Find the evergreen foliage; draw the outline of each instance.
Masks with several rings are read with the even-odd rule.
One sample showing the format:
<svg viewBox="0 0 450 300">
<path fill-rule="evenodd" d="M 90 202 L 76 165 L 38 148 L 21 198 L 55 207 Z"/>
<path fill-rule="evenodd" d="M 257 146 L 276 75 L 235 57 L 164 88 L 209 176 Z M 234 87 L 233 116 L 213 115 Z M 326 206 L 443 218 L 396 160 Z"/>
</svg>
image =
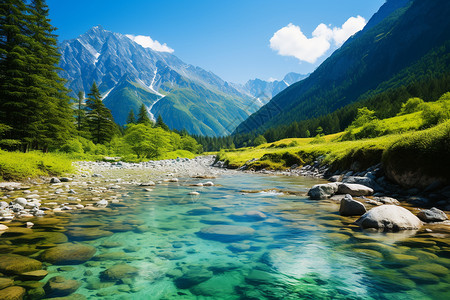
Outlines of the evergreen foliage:
<svg viewBox="0 0 450 300">
<path fill-rule="evenodd" d="M 105 107 L 101 99 L 101 95 L 95 82 L 94 82 L 88 95 L 86 102 L 87 113 L 86 114 L 87 122 L 92 139 L 96 143 L 105 143 L 111 141 L 111 140 L 117 129 L 112 116 L 110 110 Z"/>
<path fill-rule="evenodd" d="M 150 125 L 152 124 L 152 122 L 149 117 L 148 114 L 148 112 L 144 104 L 142 104 L 139 109 L 139 112 L 137 116 L 137 124 L 141 124 Z"/>
<path fill-rule="evenodd" d="M 130 109 L 127 119 L 126 125 L 127 124 L 135 124 L 137 123 L 133 109 Z"/>
<path fill-rule="evenodd" d="M 0 117 L 11 129 L 7 134 L 7 138 L 14 138 L 21 142 L 22 150 L 35 149 L 40 149 L 44 150 L 53 149 L 64 143 L 73 133 L 72 110 L 69 103 L 68 91 L 64 86 L 64 80 L 60 78 L 56 71 L 59 60 L 56 44 L 55 28 L 51 26 L 48 17 L 48 8 L 44 0 L 33 0 L 28 6 L 23 0 L 1 1 L 0 12 L 0 60 Z"/>
<path fill-rule="evenodd" d="M 166 131 L 170 129 L 169 128 L 164 122 L 161 115 L 158 115 L 157 121 L 156 122 L 155 127 L 159 127 Z"/>
</svg>

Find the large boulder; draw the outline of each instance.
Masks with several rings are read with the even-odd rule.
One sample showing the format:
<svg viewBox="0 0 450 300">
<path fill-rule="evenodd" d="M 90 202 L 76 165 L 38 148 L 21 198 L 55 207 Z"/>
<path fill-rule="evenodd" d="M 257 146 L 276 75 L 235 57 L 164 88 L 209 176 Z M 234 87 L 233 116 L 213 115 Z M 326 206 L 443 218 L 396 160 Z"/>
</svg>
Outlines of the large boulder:
<svg viewBox="0 0 450 300">
<path fill-rule="evenodd" d="M 203 228 L 198 233 L 198 235 L 203 238 L 225 242 L 229 242 L 239 240 L 243 240 L 248 238 L 252 236 L 255 232 L 255 230 L 249 227 L 242 226 L 226 225 L 215 225 Z"/>
<path fill-rule="evenodd" d="M 324 184 L 319 184 L 315 185 L 308 191 L 308 195 L 311 199 L 315 200 L 319 200 L 326 199 L 334 195 L 338 190 L 338 188 L 340 184 L 336 183 L 328 183 Z"/>
<path fill-rule="evenodd" d="M 67 296 L 71 294 L 77 290 L 81 285 L 78 281 L 74 280 L 69 280 L 61 276 L 56 276 L 49 279 L 49 280 L 44 287 L 45 292 L 48 297 L 60 297 Z"/>
<path fill-rule="evenodd" d="M 396 231 L 401 230 L 408 230 L 419 229 L 422 225 L 422 221 L 414 215 L 408 210 L 402 207 L 394 205 L 382 205 L 373 208 L 359 218 L 355 223 L 364 228 L 373 228 Z"/>
<path fill-rule="evenodd" d="M 448 219 L 447 215 L 443 211 L 438 209 L 434 207 L 430 208 L 432 209 L 428 209 L 420 211 L 417 215 L 418 218 L 425 222 L 440 222 L 444 221 Z"/>
<path fill-rule="evenodd" d="M 342 181 L 343 183 L 358 184 L 366 186 L 373 189 L 374 190 L 382 190 L 382 189 L 373 179 L 369 177 L 353 176 L 348 176 L 350 177 L 346 178 Z"/>
<path fill-rule="evenodd" d="M 353 199 L 351 195 L 347 194 L 341 201 L 340 203 L 340 207 L 339 211 L 340 215 L 345 216 L 358 216 L 362 215 L 366 213 L 366 209 L 364 205 L 360 202 Z"/>
<path fill-rule="evenodd" d="M 212 272 L 201 266 L 192 266 L 188 269 L 184 271 L 182 276 L 175 279 L 175 285 L 180 289 L 187 289 L 192 287 L 200 283 L 208 280 L 213 277 L 213 272 Z"/>
<path fill-rule="evenodd" d="M 40 257 L 43 261 L 58 265 L 65 264 L 80 264 L 85 262 L 92 258 L 96 252 L 96 248 L 92 246 L 83 244 L 64 243 L 46 250 L 42 253 Z"/>
<path fill-rule="evenodd" d="M 373 190 L 373 189 L 361 184 L 360 184 L 343 183 L 339 185 L 337 193 L 340 194 L 348 194 L 352 196 L 363 196 L 372 195 L 374 191 Z"/>
<path fill-rule="evenodd" d="M 23 256 L 14 254 L 5 254 L 0 256 L 0 273 L 9 274 L 19 274 L 31 271 L 42 269 L 42 264 L 40 261 Z"/>
</svg>

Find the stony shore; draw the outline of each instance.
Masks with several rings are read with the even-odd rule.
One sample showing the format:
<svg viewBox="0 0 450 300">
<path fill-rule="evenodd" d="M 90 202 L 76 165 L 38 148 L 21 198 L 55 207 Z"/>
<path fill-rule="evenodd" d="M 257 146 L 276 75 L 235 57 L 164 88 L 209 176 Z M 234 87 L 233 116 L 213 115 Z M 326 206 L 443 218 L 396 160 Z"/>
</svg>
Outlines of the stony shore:
<svg viewBox="0 0 450 300">
<path fill-rule="evenodd" d="M 197 177 L 206 179 L 216 177 L 221 174 L 233 172 L 228 170 L 211 167 L 214 156 L 203 156 L 192 159 L 181 158 L 169 160 L 153 161 L 138 163 L 81 161 L 75 163 L 78 173 L 65 177 L 43 178 L 19 182 L 0 182 L 0 189 L 2 193 L 0 201 L 0 221 L 7 222 L 16 218 L 24 219 L 64 212 L 69 212 L 84 209 L 94 210 L 106 209 L 109 203 L 118 204 L 121 198 L 128 196 L 120 192 L 122 188 L 131 185 L 139 185 L 150 190 L 156 184 L 166 182 L 177 182 L 179 178 Z"/>
</svg>

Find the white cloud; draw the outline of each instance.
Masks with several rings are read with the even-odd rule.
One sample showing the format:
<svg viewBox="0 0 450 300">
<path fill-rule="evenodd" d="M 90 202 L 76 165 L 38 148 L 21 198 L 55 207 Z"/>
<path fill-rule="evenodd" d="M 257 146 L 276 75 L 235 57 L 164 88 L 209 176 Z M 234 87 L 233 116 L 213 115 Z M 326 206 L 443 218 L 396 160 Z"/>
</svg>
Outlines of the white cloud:
<svg viewBox="0 0 450 300">
<path fill-rule="evenodd" d="M 149 36 L 137 35 L 138 36 L 127 34 L 126 36 L 143 47 L 146 48 L 150 48 L 155 51 L 162 52 L 166 52 L 173 53 L 175 49 L 168 47 L 166 43 L 162 44 L 159 41 L 151 39 L 151 37 Z"/>
<path fill-rule="evenodd" d="M 333 41 L 336 47 L 340 46 L 351 36 L 362 29 L 366 25 L 366 20 L 360 16 L 355 17 L 351 17 L 339 28 L 335 27 L 332 29 L 328 26 L 324 24 L 319 24 L 313 32 L 311 38 L 306 37 L 299 27 L 291 23 L 274 33 L 274 34 L 270 40 L 270 47 L 280 55 L 285 56 L 292 56 L 302 61 L 310 63 L 315 63 L 319 57 L 323 56 L 330 48 Z"/>
</svg>

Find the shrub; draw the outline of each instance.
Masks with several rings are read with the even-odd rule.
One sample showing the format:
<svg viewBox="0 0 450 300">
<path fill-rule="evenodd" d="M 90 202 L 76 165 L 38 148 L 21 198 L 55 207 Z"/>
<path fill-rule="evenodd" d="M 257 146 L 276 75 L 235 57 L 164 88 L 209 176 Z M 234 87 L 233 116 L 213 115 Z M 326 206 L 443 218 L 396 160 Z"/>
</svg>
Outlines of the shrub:
<svg viewBox="0 0 450 300">
<path fill-rule="evenodd" d="M 399 111 L 398 115 L 404 115 L 413 113 L 421 110 L 421 106 L 425 103 L 424 102 L 422 99 L 415 97 L 417 98 L 411 98 L 406 101 L 408 102 L 403 103 L 400 112 Z"/>
</svg>

